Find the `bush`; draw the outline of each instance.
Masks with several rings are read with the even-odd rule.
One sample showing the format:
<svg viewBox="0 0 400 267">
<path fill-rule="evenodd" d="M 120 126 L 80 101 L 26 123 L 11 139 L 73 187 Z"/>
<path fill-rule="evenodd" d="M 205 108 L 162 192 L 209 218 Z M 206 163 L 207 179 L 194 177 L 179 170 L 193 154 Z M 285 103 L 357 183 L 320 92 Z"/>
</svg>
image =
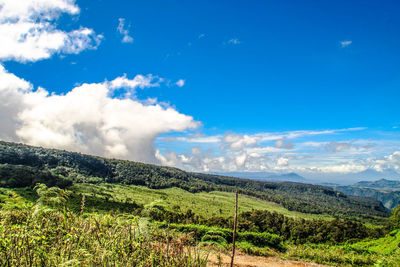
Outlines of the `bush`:
<svg viewBox="0 0 400 267">
<path fill-rule="evenodd" d="M 281 237 L 275 234 L 271 234 L 266 232 L 261 233 L 253 232 L 244 232 L 238 234 L 238 241 L 246 241 L 251 243 L 255 246 L 260 247 L 264 247 L 266 246 L 274 248 L 281 250 L 283 249 L 283 241 Z"/>
<path fill-rule="evenodd" d="M 170 224 L 163 222 L 158 222 L 157 225 L 161 228 L 166 228 L 175 229 L 181 232 L 185 233 L 194 232 L 194 238 L 199 241 L 203 241 L 204 236 L 209 236 L 206 238 L 214 238 L 218 240 L 217 236 L 225 239 L 228 243 L 232 243 L 232 237 L 233 231 L 229 229 L 214 227 L 210 227 L 202 225 L 184 224 Z M 240 233 L 237 233 L 237 241 L 247 241 L 255 246 L 262 247 L 269 247 L 280 250 L 284 250 L 283 239 L 279 236 L 275 234 L 271 234 L 266 232 L 262 233 L 252 232 L 244 232 Z"/>
<path fill-rule="evenodd" d="M 204 235 L 201 239 L 202 242 L 208 242 L 206 241 L 213 242 L 220 244 L 226 244 L 227 242 L 222 236 L 206 234 L 207 235 Z"/>
</svg>

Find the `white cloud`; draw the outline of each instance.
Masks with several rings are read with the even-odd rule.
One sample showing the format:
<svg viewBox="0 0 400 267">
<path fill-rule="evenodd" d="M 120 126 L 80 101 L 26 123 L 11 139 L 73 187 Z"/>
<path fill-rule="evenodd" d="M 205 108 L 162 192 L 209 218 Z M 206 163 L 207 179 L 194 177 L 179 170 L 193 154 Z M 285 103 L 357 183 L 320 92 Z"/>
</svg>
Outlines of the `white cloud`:
<svg viewBox="0 0 400 267">
<path fill-rule="evenodd" d="M 122 36 L 123 34 L 122 42 L 125 43 L 132 43 L 134 40 L 129 34 L 130 25 L 125 26 L 125 19 L 123 18 L 119 18 L 119 25 L 117 26 L 117 30 Z"/>
<path fill-rule="evenodd" d="M 337 165 L 333 165 L 320 167 L 314 167 L 309 169 L 309 171 L 315 172 L 328 173 L 343 173 L 341 174 L 348 173 L 354 173 L 364 171 L 368 168 L 367 167 L 359 164 L 341 164 Z"/>
<path fill-rule="evenodd" d="M 0 73 L 0 119 L 2 123 L 1 139 L 25 142 L 34 145 L 59 148 L 112 157 L 116 157 L 149 162 L 156 162 L 153 140 L 160 134 L 175 131 L 183 131 L 187 129 L 194 128 L 198 125 L 191 117 L 180 113 L 170 107 L 164 107 L 157 103 L 147 104 L 126 96 L 118 99 L 111 97 L 112 91 L 121 87 L 127 87 L 131 89 L 154 86 L 146 76 L 139 75 L 132 79 L 127 79 L 126 76 L 119 77 L 109 82 L 86 84 L 76 87 L 64 95 L 49 94 L 47 90 L 40 88 L 33 90 L 33 86 L 27 82 L 7 72 L 1 66 Z"/>
<path fill-rule="evenodd" d="M 19 108 L 21 104 L 22 99 L 22 95 L 27 92 L 32 88 L 31 84 L 24 80 L 19 78 L 12 74 L 7 72 L 1 64 L 0 67 L 0 132 L 0 139 L 5 140 L 11 141 L 16 140 L 16 135 L 15 130 L 18 126 L 19 122 L 17 117 L 20 110 Z"/>
<path fill-rule="evenodd" d="M 281 167 L 284 166 L 288 166 L 289 159 L 284 157 L 281 157 L 277 159 L 277 165 Z"/>
<path fill-rule="evenodd" d="M 246 135 L 231 134 L 227 134 L 223 139 L 223 146 L 232 150 L 239 150 L 244 148 L 245 147 L 249 146 L 253 146 L 257 144 L 258 138 L 257 136 Z"/>
<path fill-rule="evenodd" d="M 275 141 L 274 146 L 278 148 L 288 149 L 292 149 L 293 147 L 293 143 L 291 142 L 287 142 L 286 139 L 288 138 L 284 137 L 283 138 Z"/>
<path fill-rule="evenodd" d="M 236 38 L 233 38 L 229 40 L 228 39 L 227 43 L 233 45 L 237 45 L 241 44 L 241 41 L 240 40 Z"/>
<path fill-rule="evenodd" d="M 381 171 L 388 170 L 392 169 L 398 171 L 396 172 L 400 172 L 400 151 L 394 151 L 394 152 L 387 156 L 379 158 L 373 159 L 375 158 L 371 158 L 366 160 L 366 164 L 368 164 L 368 167 L 377 171 Z"/>
<path fill-rule="evenodd" d="M 162 153 L 158 151 L 157 158 L 164 164 L 181 168 L 192 171 L 215 172 L 246 171 L 263 171 L 284 173 L 291 172 L 298 172 L 306 175 L 310 175 L 320 179 L 328 175 L 340 175 L 344 174 L 355 173 L 369 169 L 373 169 L 378 171 L 389 170 L 393 170 L 400 171 L 400 151 L 396 151 L 387 156 L 380 158 L 372 158 L 362 159 L 350 154 L 349 158 L 347 154 L 340 156 L 334 156 L 323 149 L 319 150 L 327 144 L 319 143 L 317 150 L 311 151 L 287 152 L 274 146 L 266 146 L 244 147 L 241 149 L 233 150 L 228 147 L 214 150 L 213 149 L 203 150 L 199 147 L 192 148 L 190 151 L 179 154 L 173 151 Z"/>
<path fill-rule="evenodd" d="M 232 147 L 238 146 L 240 142 L 244 146 L 250 145 L 254 145 L 256 143 L 271 141 L 280 141 L 273 145 L 277 147 L 284 143 L 286 149 L 293 148 L 293 142 L 287 142 L 288 139 L 293 139 L 313 136 L 324 135 L 328 135 L 348 132 L 365 130 L 367 128 L 359 127 L 357 128 L 349 128 L 328 130 L 316 131 L 303 130 L 299 131 L 277 132 L 264 132 L 253 134 L 247 134 L 227 133 L 223 135 L 206 136 L 194 135 L 182 137 L 173 137 L 163 138 L 164 141 L 178 141 L 192 143 L 216 143 L 221 142 L 226 144 L 233 143 L 237 143 Z M 305 143 L 310 145 L 312 143 Z M 318 142 L 318 147 L 320 144 Z"/>
<path fill-rule="evenodd" d="M 7 19 L 20 19 L 27 20 L 33 17 L 39 17 L 46 19 L 50 19 L 59 16 L 63 12 L 71 14 L 79 14 L 79 7 L 74 4 L 74 0 L 20 0 L 16 1 L 12 0 L 0 0 L 0 4 L 2 7 L 2 15 L 1 20 L 4 20 L 3 14 L 7 14 Z"/>
<path fill-rule="evenodd" d="M 318 140 L 335 140 L 338 136 L 341 138 L 354 137 L 354 131 L 365 131 L 363 135 L 367 134 L 366 128 L 352 128 L 312 131 L 307 130 L 283 132 L 266 132 L 251 134 L 226 133 L 225 135 L 204 136 L 198 135 L 166 138 L 162 141 L 191 143 L 197 146 L 180 153 L 170 151 L 163 154 L 166 158 L 166 164 L 192 171 L 218 171 L 222 172 L 237 171 L 261 171 L 284 172 L 296 172 L 319 175 L 326 174 L 343 174 L 363 171 L 369 169 L 381 170 L 392 169 L 400 171 L 400 152 L 392 152 L 388 156 L 379 158 L 373 155 L 386 154 L 400 144 L 396 141 L 379 141 L 370 139 L 326 141 L 314 141 Z"/>
<path fill-rule="evenodd" d="M 331 142 L 327 144 L 326 144 L 325 148 L 327 151 L 336 152 L 340 152 L 344 150 L 350 149 L 351 148 L 351 144 L 346 142 Z"/>
<path fill-rule="evenodd" d="M 0 60 L 14 60 L 22 62 L 31 61 L 35 61 L 48 58 L 53 54 L 58 52 L 75 54 L 87 49 L 96 49 L 102 39 L 102 35 L 96 35 L 92 29 L 81 27 L 70 32 L 65 32 L 56 28 L 55 20 L 63 13 L 74 15 L 79 14 L 79 9 L 72 0 L 0 0 Z"/>
<path fill-rule="evenodd" d="M 246 149 L 247 152 L 254 157 L 261 157 L 262 155 L 274 153 L 280 153 L 283 151 L 279 148 L 277 148 L 273 146 L 258 146 L 260 147 L 255 147 Z"/>
<path fill-rule="evenodd" d="M 236 166 L 237 168 L 241 168 L 244 167 L 245 163 L 247 159 L 247 157 L 246 153 L 242 153 L 242 154 L 236 156 L 235 159 Z"/>
<path fill-rule="evenodd" d="M 352 41 L 351 40 L 347 40 L 345 41 L 341 41 L 340 43 L 342 48 L 350 46 L 352 43 Z"/>
<path fill-rule="evenodd" d="M 162 141 L 167 142 L 174 142 L 179 141 L 177 142 L 196 143 L 218 143 L 221 141 L 221 137 L 219 136 L 206 136 L 194 135 L 190 135 L 192 136 L 184 137 L 164 137 L 163 136 Z"/>
<path fill-rule="evenodd" d="M 178 87 L 183 87 L 185 84 L 185 80 L 181 79 L 179 80 L 175 83 Z"/>
<path fill-rule="evenodd" d="M 125 93 L 121 94 L 120 92 L 120 97 L 127 97 L 134 96 L 136 88 L 140 88 L 142 89 L 146 87 L 158 87 L 163 80 L 163 79 L 156 76 L 151 75 L 142 76 L 144 75 L 137 75 L 131 80 L 127 78 L 126 74 L 122 75 L 124 76 L 119 77 L 108 83 L 108 87 L 113 91 L 119 91 L 121 89 L 126 89 Z M 145 101 L 149 104 L 153 104 L 157 102 L 157 99 L 150 98 Z"/>
</svg>

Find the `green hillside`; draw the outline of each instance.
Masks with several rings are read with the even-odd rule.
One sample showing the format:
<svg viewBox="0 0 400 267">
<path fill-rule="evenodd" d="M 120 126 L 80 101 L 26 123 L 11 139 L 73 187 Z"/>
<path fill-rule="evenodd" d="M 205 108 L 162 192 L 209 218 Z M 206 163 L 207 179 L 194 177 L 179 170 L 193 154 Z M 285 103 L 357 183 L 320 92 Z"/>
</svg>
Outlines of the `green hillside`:
<svg viewBox="0 0 400 267">
<path fill-rule="evenodd" d="M 400 230 L 394 230 L 388 234 L 384 237 L 377 239 L 367 240 L 356 243 L 352 245 L 353 248 L 358 249 L 363 249 L 376 253 L 384 254 L 389 255 L 395 253 L 399 254 L 400 248 Z"/>
<path fill-rule="evenodd" d="M 0 142 L 0 180 L 3 186 L 14 187 L 19 184 L 26 186 L 26 183 L 15 183 L 26 169 L 26 177 L 32 177 L 32 170 L 43 173 L 43 175 L 52 175 L 59 185 L 66 186 L 72 183 L 89 183 L 96 184 L 104 182 L 114 184 L 139 185 L 154 189 L 163 189 L 177 187 L 192 193 L 217 191 L 224 192 L 232 192 L 238 187 L 241 194 L 276 203 L 290 211 L 313 214 L 323 214 L 334 217 L 351 218 L 359 220 L 380 221 L 389 215 L 389 211 L 383 207 L 380 202 L 365 198 L 349 196 L 327 187 L 321 186 L 287 182 L 266 182 L 213 175 L 187 172 L 174 168 L 121 160 L 109 159 L 59 150 L 36 147 L 6 142 Z M 38 182 L 49 183 L 46 179 L 39 180 L 31 178 L 31 183 Z"/>
<path fill-rule="evenodd" d="M 68 188 L 74 192 L 85 193 L 89 195 L 93 194 L 97 197 L 107 194 L 113 200 L 124 203 L 133 201 L 146 207 L 156 206 L 162 206 L 166 209 L 171 209 L 186 212 L 190 210 L 194 211 L 201 216 L 206 218 L 215 216 L 230 217 L 234 212 L 234 193 L 217 191 L 192 193 L 176 187 L 164 189 L 152 189 L 141 186 L 114 184 L 99 184 L 95 185 L 91 184 L 80 183 Z M 319 214 L 307 214 L 295 211 L 290 211 L 276 203 L 249 196 L 244 195 L 239 198 L 239 206 L 238 213 L 254 210 L 266 210 L 272 212 L 277 212 L 286 216 L 295 218 L 316 219 L 334 219 L 331 216 Z"/>
<path fill-rule="evenodd" d="M 326 187 L 286 182 L 282 183 L 264 182 L 213 175 L 185 172 L 178 169 L 134 162 L 110 159 L 57 150 L 4 142 L 0 142 L 0 247 L 0 264 L 9 266 L 32 265 L 56 265 L 60 263 L 70 266 L 93 264 L 117 265 L 122 266 L 132 263 L 144 266 L 206 266 L 209 253 L 228 253 L 232 245 L 232 232 L 234 205 L 234 191 L 239 188 L 238 249 L 247 254 L 310 261 L 341 266 L 396 266 L 399 261 L 399 230 L 389 232 L 389 212 L 378 202 L 371 199 L 352 197 Z M 390 226 L 397 230 L 399 223 L 398 213 L 390 218 Z"/>
</svg>

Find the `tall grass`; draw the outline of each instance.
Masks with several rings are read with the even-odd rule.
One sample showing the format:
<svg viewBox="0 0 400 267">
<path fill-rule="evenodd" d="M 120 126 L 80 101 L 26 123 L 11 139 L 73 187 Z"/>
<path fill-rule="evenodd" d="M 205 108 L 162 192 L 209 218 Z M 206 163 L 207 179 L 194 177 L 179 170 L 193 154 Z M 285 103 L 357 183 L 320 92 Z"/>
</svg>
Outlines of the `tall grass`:
<svg viewBox="0 0 400 267">
<path fill-rule="evenodd" d="M 144 227 L 139 224 L 138 217 L 129 215 L 107 214 L 83 214 L 84 202 L 82 202 L 82 215 L 73 213 L 65 209 L 64 203 L 55 197 L 51 199 L 47 193 L 46 198 L 41 198 L 33 208 L 15 209 L 10 210 L 4 209 L 0 212 L 0 266 L 7 266 L 112 266 L 206 266 L 207 256 L 192 248 L 185 243 L 183 239 L 171 236 L 167 231 L 162 231 L 156 228 Z M 57 196 L 66 199 L 65 192 L 57 192 L 51 197 Z M 43 204 L 47 202 L 47 207 Z M 48 204 L 53 201 L 52 205 Z"/>
<path fill-rule="evenodd" d="M 303 245 L 289 245 L 285 255 L 286 258 L 308 260 L 319 263 L 329 264 L 335 266 L 399 266 L 400 260 L 400 255 L 398 252 L 387 255 L 372 252 L 366 249 L 356 249 L 350 245 L 344 245 L 307 244 Z"/>
</svg>

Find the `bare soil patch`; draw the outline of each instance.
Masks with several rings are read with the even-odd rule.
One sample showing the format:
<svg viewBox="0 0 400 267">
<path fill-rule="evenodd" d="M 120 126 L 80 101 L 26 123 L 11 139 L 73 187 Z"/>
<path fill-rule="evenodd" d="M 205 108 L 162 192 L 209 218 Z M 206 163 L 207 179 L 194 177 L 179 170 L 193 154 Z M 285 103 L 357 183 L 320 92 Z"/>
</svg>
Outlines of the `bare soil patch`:
<svg viewBox="0 0 400 267">
<path fill-rule="evenodd" d="M 234 266 L 243 267 L 261 267 L 265 266 L 272 267 L 306 267 L 304 266 L 322 267 L 327 265 L 322 265 L 315 263 L 299 261 L 287 260 L 283 260 L 276 257 L 270 256 L 272 257 L 253 256 L 238 252 L 235 257 Z M 230 266 L 231 257 L 228 255 L 220 253 L 218 258 L 218 253 L 210 253 L 209 258 L 208 256 L 209 261 L 208 266 L 212 267 L 213 266 Z"/>
</svg>

